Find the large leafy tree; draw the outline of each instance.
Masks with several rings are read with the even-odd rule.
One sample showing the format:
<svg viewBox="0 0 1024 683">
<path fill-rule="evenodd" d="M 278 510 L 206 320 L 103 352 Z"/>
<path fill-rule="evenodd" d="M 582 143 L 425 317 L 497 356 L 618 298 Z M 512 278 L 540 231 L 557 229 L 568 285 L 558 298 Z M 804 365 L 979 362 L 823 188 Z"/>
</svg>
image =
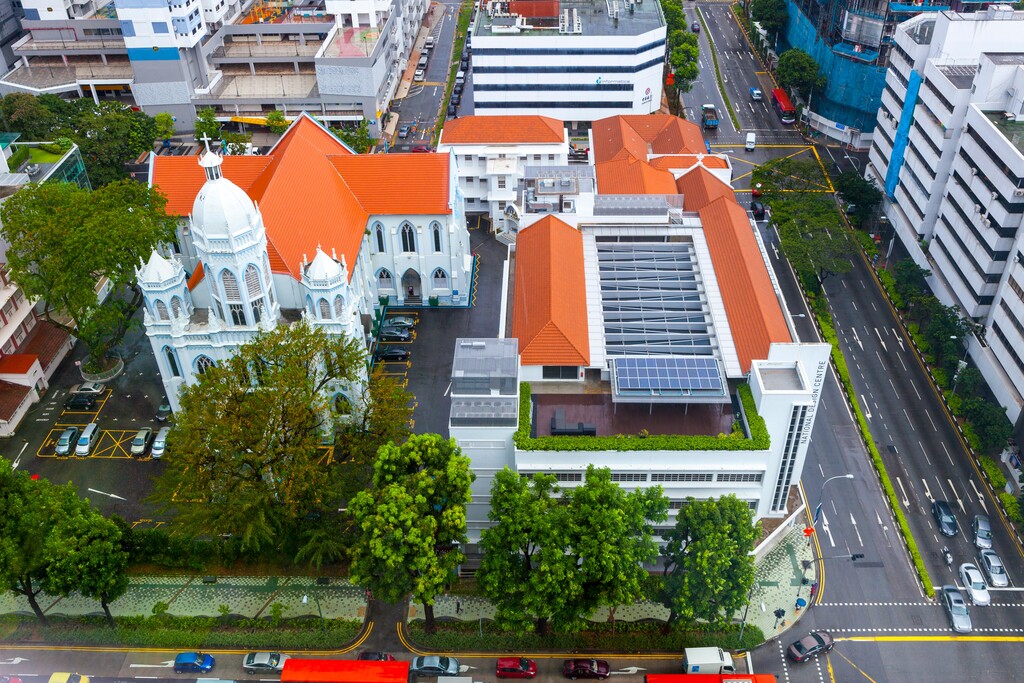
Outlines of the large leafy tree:
<svg viewBox="0 0 1024 683">
<path fill-rule="evenodd" d="M 784 52 L 780 55 L 776 74 L 780 86 L 786 89 L 793 89 L 806 99 L 814 89 L 823 90 L 826 84 L 826 78 L 820 74 L 820 67 L 811 55 L 798 48 L 793 48 Z"/>
<path fill-rule="evenodd" d="M 760 533 L 760 524 L 754 524 L 752 514 L 746 503 L 730 495 L 701 501 L 691 498 L 679 512 L 675 528 L 667 536 L 665 575 L 660 602 L 670 611 L 669 623 L 703 621 L 717 627 L 726 625 L 736 612 L 746 604 L 748 593 L 753 584 L 755 568 L 751 552 Z"/>
<path fill-rule="evenodd" d="M 89 348 L 91 364 L 101 365 L 111 349 L 119 344 L 130 325 L 132 316 L 142 302 L 142 294 L 136 285 L 136 269 L 159 243 L 171 240 L 174 235 L 174 221 L 165 214 L 166 199 L 157 191 L 135 182 L 120 181 L 89 192 L 69 183 L 49 183 L 28 186 L 7 200 L 0 209 L 1 232 L 9 244 L 7 258 L 12 276 L 28 297 L 44 300 L 43 318 L 77 336 Z M 105 279 L 112 293 L 101 303 L 96 288 Z"/>
<path fill-rule="evenodd" d="M 73 133 L 70 137 L 79 144 L 91 183 L 96 187 L 129 177 L 126 166 L 145 152 L 150 152 L 157 133 L 156 123 L 153 118 L 122 103 L 104 102 L 96 106 L 83 110 L 75 121 Z"/>
<path fill-rule="evenodd" d="M 677 90 L 688 93 L 692 88 L 692 84 L 699 76 L 698 60 L 699 56 L 699 45 L 697 35 L 690 32 L 680 30 L 673 32 L 672 45 L 669 57 L 669 62 L 674 74 L 674 84 Z"/>
<path fill-rule="evenodd" d="M 751 15 L 754 21 L 758 22 L 768 35 L 774 40 L 785 28 L 788 21 L 788 13 L 785 0 L 752 0 L 750 7 Z"/>
<path fill-rule="evenodd" d="M 320 514 L 329 501 L 336 504 L 327 489 L 329 468 L 321 446 L 339 418 L 333 395 L 356 382 L 362 373 L 364 354 L 357 340 L 329 336 L 322 330 L 303 322 L 259 333 L 251 342 L 240 347 L 233 357 L 201 374 L 196 383 L 183 389 L 175 422 L 168 437 L 166 469 L 157 481 L 153 500 L 165 508 L 177 507 L 176 524 L 188 534 L 230 534 L 239 539 L 243 551 L 254 553 L 269 548 L 289 548 L 298 523 L 307 516 Z"/>
<path fill-rule="evenodd" d="M 121 530 L 114 522 L 104 517 L 94 509 L 86 505 L 77 507 L 74 512 L 58 520 L 46 543 L 45 550 L 48 566 L 43 586 L 47 593 L 66 596 L 75 592 L 99 601 L 110 627 L 116 626 L 108 605 L 122 596 L 127 590 L 129 583 L 127 574 L 128 554 L 123 547 Z"/>
<path fill-rule="evenodd" d="M 49 135 L 51 128 L 56 123 L 56 118 L 40 99 L 28 93 L 12 93 L 5 96 L 0 101 L 0 115 L 4 131 L 21 133 L 23 141 L 34 141 L 45 140 Z"/>
<path fill-rule="evenodd" d="M 492 520 L 497 524 L 483 533 L 482 540 L 486 555 L 478 577 L 486 594 L 497 606 L 500 621 L 521 628 L 532 619 L 539 633 L 546 633 L 550 625 L 562 630 L 575 627 L 600 606 L 613 607 L 639 599 L 644 593 L 647 574 L 642 565 L 657 558 L 658 550 L 652 539 L 652 524 L 666 519 L 668 502 L 659 486 L 627 492 L 611 480 L 610 470 L 589 466 L 584 484 L 574 488 L 560 490 L 549 476 L 539 474 L 532 483 L 508 471 L 497 474 L 492 491 Z"/>
<path fill-rule="evenodd" d="M 368 153 L 376 143 L 377 139 L 370 136 L 368 120 L 362 119 L 356 127 L 334 128 L 330 129 L 337 137 L 356 153 Z"/>
<path fill-rule="evenodd" d="M 207 137 L 211 142 L 221 139 L 222 124 L 216 118 L 216 111 L 211 107 L 198 109 L 196 119 L 194 125 L 194 134 L 197 141 L 202 141 Z"/>
<path fill-rule="evenodd" d="M 852 216 L 859 226 L 864 226 L 871 217 L 882 200 L 882 193 L 878 188 L 855 171 L 846 171 L 835 176 L 835 186 L 844 201 L 856 205 Z"/>
<path fill-rule="evenodd" d="M 433 600 L 449 584 L 456 569 L 465 559 L 462 547 L 466 542 L 466 504 L 471 500 L 470 487 L 473 480 L 469 458 L 463 455 L 453 440 L 435 434 L 412 435 L 403 445 L 387 444 L 379 448 L 371 490 L 361 492 L 351 501 L 350 508 L 357 530 L 351 553 L 350 575 L 353 582 L 367 587 L 387 602 L 396 602 L 409 594 L 424 606 L 426 629 L 434 628 Z"/>
</svg>

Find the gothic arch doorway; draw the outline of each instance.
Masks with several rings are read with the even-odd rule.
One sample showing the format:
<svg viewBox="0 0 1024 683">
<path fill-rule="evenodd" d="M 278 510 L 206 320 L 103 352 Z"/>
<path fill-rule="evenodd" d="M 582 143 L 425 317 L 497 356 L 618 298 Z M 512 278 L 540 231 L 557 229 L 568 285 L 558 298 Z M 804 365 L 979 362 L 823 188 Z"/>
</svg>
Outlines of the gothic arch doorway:
<svg viewBox="0 0 1024 683">
<path fill-rule="evenodd" d="M 410 268 L 402 275 L 402 290 L 406 298 L 417 298 L 422 297 L 421 275 L 415 270 Z"/>
</svg>

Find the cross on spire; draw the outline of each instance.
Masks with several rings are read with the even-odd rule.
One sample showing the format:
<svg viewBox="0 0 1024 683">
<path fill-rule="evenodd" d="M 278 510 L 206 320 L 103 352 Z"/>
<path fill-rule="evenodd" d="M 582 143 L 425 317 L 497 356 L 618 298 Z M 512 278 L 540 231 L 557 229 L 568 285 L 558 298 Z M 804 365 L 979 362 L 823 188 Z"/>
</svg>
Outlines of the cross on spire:
<svg viewBox="0 0 1024 683">
<path fill-rule="evenodd" d="M 200 140 L 205 143 L 206 151 L 208 152 L 212 151 L 210 149 L 209 143 L 211 139 L 208 134 L 204 132 L 204 133 Z"/>
</svg>

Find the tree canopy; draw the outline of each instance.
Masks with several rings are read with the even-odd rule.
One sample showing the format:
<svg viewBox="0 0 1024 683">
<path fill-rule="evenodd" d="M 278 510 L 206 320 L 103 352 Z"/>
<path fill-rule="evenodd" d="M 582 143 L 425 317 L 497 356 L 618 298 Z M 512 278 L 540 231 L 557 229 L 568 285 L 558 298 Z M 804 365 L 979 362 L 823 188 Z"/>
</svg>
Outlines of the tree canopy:
<svg viewBox="0 0 1024 683">
<path fill-rule="evenodd" d="M 222 125 L 216 118 L 216 111 L 211 107 L 198 109 L 194 127 L 194 133 L 196 141 L 203 141 L 206 137 L 212 141 L 216 141 L 221 139 L 222 131 Z"/>
<path fill-rule="evenodd" d="M 852 170 L 843 172 L 835 176 L 834 183 L 837 191 L 845 202 L 855 205 L 852 217 L 856 225 L 863 226 L 871 219 L 882 200 L 882 193 L 875 185 L 864 178 L 857 172 Z"/>
<path fill-rule="evenodd" d="M 644 595 L 647 574 L 642 565 L 657 558 L 658 549 L 652 539 L 652 524 L 666 520 L 668 503 L 659 486 L 627 492 L 611 479 L 610 470 L 589 466 L 584 483 L 573 488 L 560 489 L 551 475 L 538 474 L 529 479 L 507 469 L 497 474 L 491 491 L 492 507 L 489 517 L 495 525 L 483 531 L 481 545 L 485 554 L 477 577 L 484 594 L 495 603 L 499 623 L 523 630 L 531 624 L 542 634 L 551 626 L 560 630 L 573 628 L 596 609 L 634 602 Z"/>
<path fill-rule="evenodd" d="M 9 244 L 7 259 L 13 280 L 19 284 L 28 298 L 45 300 L 44 318 L 79 338 L 89 348 L 91 364 L 99 364 L 122 339 L 134 313 L 142 303 L 142 295 L 136 284 L 136 269 L 159 243 L 173 240 L 175 222 L 165 214 L 166 199 L 156 190 L 132 181 L 119 181 L 90 192 L 69 183 L 49 183 L 28 186 L 9 198 L 0 208 L 1 232 Z M 95 289 L 105 278 L 112 293 L 101 303 Z"/>
<path fill-rule="evenodd" d="M 752 0 L 750 7 L 751 15 L 754 21 L 758 22 L 767 34 L 773 38 L 777 37 L 785 28 L 788 21 L 788 13 L 785 0 Z"/>
<path fill-rule="evenodd" d="M 413 435 L 403 445 L 387 444 L 379 449 L 374 471 L 372 488 L 356 495 L 349 506 L 356 528 L 356 535 L 350 551 L 351 557 L 350 577 L 353 582 L 369 588 L 385 602 L 398 602 L 407 595 L 424 605 L 426 628 L 434 627 L 433 601 L 450 582 L 458 565 L 466 560 L 462 547 L 466 542 L 466 506 L 471 500 L 470 487 L 473 480 L 469 458 L 463 455 L 453 439 L 444 439 L 436 434 Z"/>
<path fill-rule="evenodd" d="M 369 130 L 369 125 L 367 119 L 362 119 L 355 127 L 331 128 L 331 131 L 352 150 L 357 153 L 368 153 L 376 143 L 377 139 L 371 136 Z"/>
<path fill-rule="evenodd" d="M 784 52 L 780 55 L 776 74 L 780 87 L 795 90 L 803 99 L 808 99 L 812 91 L 816 89 L 820 91 L 825 88 L 826 80 L 824 76 L 820 74 L 820 67 L 811 55 L 798 48 L 793 48 Z"/>
<path fill-rule="evenodd" d="M 230 535 L 239 538 L 243 552 L 290 548 L 302 520 L 338 502 L 328 489 L 329 469 L 323 444 L 332 436 L 338 416 L 334 394 L 355 384 L 361 376 L 365 356 L 358 340 L 328 336 L 323 330 L 302 322 L 261 332 L 251 342 L 241 346 L 230 359 L 206 370 L 195 383 L 182 389 L 179 412 L 169 434 L 164 473 L 158 478 L 153 500 L 165 509 L 176 508 L 175 524 L 189 535 Z"/>
<path fill-rule="evenodd" d="M 754 580 L 755 566 L 751 553 L 760 533 L 760 524 L 754 524 L 752 513 L 747 504 L 731 494 L 720 498 L 698 501 L 691 497 L 678 513 L 675 527 L 667 536 L 665 577 L 661 593 L 661 602 L 671 612 L 668 623 L 704 621 L 717 628 L 727 625 L 738 610 L 745 605 Z"/>
<path fill-rule="evenodd" d="M 175 134 L 175 123 L 174 118 L 169 112 L 160 112 L 154 118 L 156 129 L 156 135 L 158 139 L 165 140 L 172 138 Z"/>
<path fill-rule="evenodd" d="M 0 458 L 0 583 L 7 589 L 26 598 L 37 617 L 45 626 L 47 619 L 36 598 L 42 590 L 59 595 L 67 595 L 74 591 L 101 601 L 104 611 L 111 620 L 108 604 L 121 596 L 127 587 L 127 555 L 122 548 L 120 529 L 93 509 L 87 501 L 79 498 L 72 484 L 56 486 L 44 479 L 31 479 L 27 473 L 14 471 L 9 461 Z"/>
</svg>

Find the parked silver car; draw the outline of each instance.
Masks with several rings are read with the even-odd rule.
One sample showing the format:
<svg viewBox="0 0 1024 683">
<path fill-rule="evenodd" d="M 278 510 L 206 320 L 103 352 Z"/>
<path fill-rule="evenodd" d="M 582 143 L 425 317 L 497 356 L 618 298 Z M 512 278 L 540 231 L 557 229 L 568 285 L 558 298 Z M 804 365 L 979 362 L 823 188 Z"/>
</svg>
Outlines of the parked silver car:
<svg viewBox="0 0 1024 683">
<path fill-rule="evenodd" d="M 977 606 L 988 606 L 991 602 L 991 598 L 986 584 L 981 572 L 974 564 L 968 563 L 960 565 L 959 572 L 960 578 L 965 590 L 970 597 L 972 603 Z"/>
<path fill-rule="evenodd" d="M 943 585 L 940 592 L 940 599 L 949 619 L 951 629 L 958 633 L 971 633 L 973 629 L 970 614 L 963 596 L 955 585 Z"/>
</svg>

